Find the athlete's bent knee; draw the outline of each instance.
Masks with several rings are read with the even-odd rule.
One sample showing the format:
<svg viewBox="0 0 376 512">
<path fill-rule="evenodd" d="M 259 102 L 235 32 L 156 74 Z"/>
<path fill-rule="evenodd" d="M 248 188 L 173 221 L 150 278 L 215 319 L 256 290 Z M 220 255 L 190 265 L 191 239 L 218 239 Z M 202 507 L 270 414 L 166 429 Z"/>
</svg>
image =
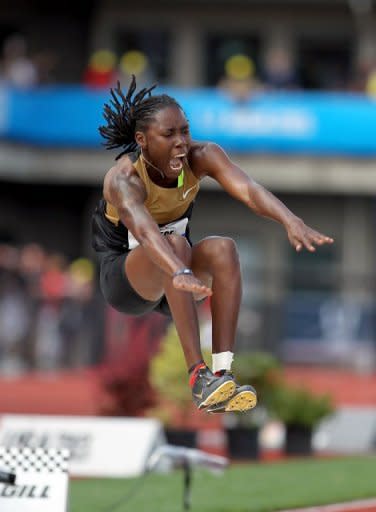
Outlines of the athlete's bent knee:
<svg viewBox="0 0 376 512">
<path fill-rule="evenodd" d="M 218 246 L 221 251 L 230 252 L 237 252 L 237 247 L 235 242 L 232 238 L 228 237 L 219 237 L 218 236 L 217 241 Z"/>
<path fill-rule="evenodd" d="M 201 246 L 201 250 L 205 253 L 205 251 L 208 255 L 213 254 L 217 257 L 220 256 L 237 255 L 238 253 L 236 244 L 234 240 L 229 237 L 214 236 L 204 239 Z"/>
<path fill-rule="evenodd" d="M 216 265 L 219 265 L 229 270 L 229 271 L 235 267 L 239 266 L 239 257 L 237 247 L 235 242 L 232 238 L 226 237 L 217 237 L 211 241 L 211 247 L 206 250 L 211 251 L 212 259 L 214 259 Z"/>
</svg>

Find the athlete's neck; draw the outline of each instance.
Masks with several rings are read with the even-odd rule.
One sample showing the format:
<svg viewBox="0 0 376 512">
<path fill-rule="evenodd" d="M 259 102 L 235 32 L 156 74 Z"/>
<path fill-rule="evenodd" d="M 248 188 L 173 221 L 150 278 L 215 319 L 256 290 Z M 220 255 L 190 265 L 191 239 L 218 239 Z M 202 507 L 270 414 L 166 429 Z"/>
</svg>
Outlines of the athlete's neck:
<svg viewBox="0 0 376 512">
<path fill-rule="evenodd" d="M 141 149 L 141 158 L 143 159 L 144 163 L 148 165 L 159 173 L 162 179 L 166 178 L 165 177 L 165 175 L 162 170 L 161 170 L 153 164 L 153 163 L 146 159 Z"/>
<path fill-rule="evenodd" d="M 144 163 L 147 172 L 150 178 L 155 184 L 164 188 L 175 188 L 177 185 L 177 179 L 169 180 L 163 172 L 162 170 L 157 167 L 151 162 L 147 159 L 145 157 L 141 150 L 141 157 Z M 154 171 L 159 172 L 157 176 Z M 149 172 L 148 170 L 149 167 Z"/>
</svg>

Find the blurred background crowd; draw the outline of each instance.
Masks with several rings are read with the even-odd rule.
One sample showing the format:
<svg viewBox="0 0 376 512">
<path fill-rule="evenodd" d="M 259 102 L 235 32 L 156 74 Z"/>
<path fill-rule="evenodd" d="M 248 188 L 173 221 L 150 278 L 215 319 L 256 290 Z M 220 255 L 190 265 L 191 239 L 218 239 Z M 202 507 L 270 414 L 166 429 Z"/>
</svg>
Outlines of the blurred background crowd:
<svg viewBox="0 0 376 512">
<path fill-rule="evenodd" d="M 97 364 L 100 359 L 103 325 L 101 312 L 103 305 L 97 300 L 94 267 L 90 260 L 82 258 L 69 262 L 62 253 L 51 253 L 36 243 L 18 247 L 4 244 L 0 245 L 0 370 L 2 375 L 12 375 L 35 370 L 53 371 L 59 368 L 75 368 L 79 366 Z"/>
<path fill-rule="evenodd" d="M 364 92 L 372 96 L 376 94 L 376 66 L 373 36 L 373 0 L 321 1 L 318 6 L 312 1 L 296 2 L 281 2 L 238 1 L 229 14 L 226 2 L 212 10 L 212 4 L 195 0 L 180 2 L 175 6 L 166 1 L 161 4 L 161 17 L 155 19 L 146 1 L 132 7 L 129 16 L 128 3 L 114 0 L 107 2 L 85 0 L 78 5 L 68 4 L 55 12 L 47 2 L 39 0 L 33 8 L 20 0 L 14 3 L 3 2 L 1 8 L 0 42 L 1 48 L 1 83 L 26 89 L 48 84 L 67 83 L 83 84 L 91 88 L 107 88 L 117 81 L 127 82 L 132 72 L 138 76 L 140 82 L 178 85 L 187 87 L 214 86 L 224 87 L 241 96 L 260 90 L 319 90 Z M 65 38 L 68 26 L 70 38 Z"/>
</svg>

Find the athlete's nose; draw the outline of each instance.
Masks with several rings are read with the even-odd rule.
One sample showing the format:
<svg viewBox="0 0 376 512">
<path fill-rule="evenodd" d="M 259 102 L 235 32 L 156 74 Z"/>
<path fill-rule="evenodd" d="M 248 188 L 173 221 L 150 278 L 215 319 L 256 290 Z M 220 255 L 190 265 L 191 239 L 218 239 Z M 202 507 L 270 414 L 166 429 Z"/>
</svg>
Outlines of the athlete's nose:
<svg viewBox="0 0 376 512">
<path fill-rule="evenodd" d="M 181 134 L 177 134 L 175 142 L 175 147 L 180 148 L 186 149 L 187 145 L 187 141 L 185 135 Z"/>
</svg>

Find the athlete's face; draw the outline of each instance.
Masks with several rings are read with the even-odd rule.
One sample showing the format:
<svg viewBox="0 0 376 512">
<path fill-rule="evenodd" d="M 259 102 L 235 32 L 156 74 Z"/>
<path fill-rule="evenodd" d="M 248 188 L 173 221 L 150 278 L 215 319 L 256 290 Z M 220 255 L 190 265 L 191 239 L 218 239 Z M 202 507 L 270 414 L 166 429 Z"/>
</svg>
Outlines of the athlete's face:
<svg viewBox="0 0 376 512">
<path fill-rule="evenodd" d="M 138 132 L 138 134 L 142 133 L 143 137 L 139 137 L 138 141 L 146 158 L 162 171 L 167 179 L 172 180 L 176 179 L 179 175 L 187 158 L 188 152 L 191 145 L 191 139 L 188 122 L 182 110 L 175 106 L 169 106 L 159 111 L 144 132 Z"/>
</svg>

